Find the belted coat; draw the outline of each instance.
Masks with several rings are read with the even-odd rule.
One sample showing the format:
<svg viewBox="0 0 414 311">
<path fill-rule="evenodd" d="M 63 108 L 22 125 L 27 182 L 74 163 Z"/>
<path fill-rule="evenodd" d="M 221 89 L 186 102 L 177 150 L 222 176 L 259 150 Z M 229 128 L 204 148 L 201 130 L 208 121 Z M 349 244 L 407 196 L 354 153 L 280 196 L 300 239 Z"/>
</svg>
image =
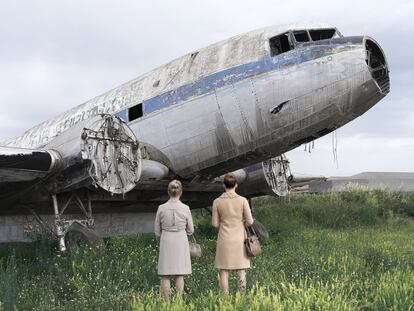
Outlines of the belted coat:
<svg viewBox="0 0 414 311">
<path fill-rule="evenodd" d="M 212 211 L 212 225 L 219 229 L 217 241 L 215 261 L 215 267 L 219 269 L 234 270 L 250 268 L 250 260 L 246 253 L 244 245 L 245 233 L 245 225 L 249 226 L 253 224 L 253 219 L 247 199 L 235 193 L 224 192 L 218 199 L 214 199 Z"/>
<path fill-rule="evenodd" d="M 189 207 L 178 200 L 169 200 L 169 201 L 159 206 L 156 215 L 154 229 L 156 237 L 160 240 L 158 266 L 158 275 L 186 275 L 192 273 L 191 262 L 188 239 L 187 235 L 193 234 L 194 230 L 191 212 Z"/>
</svg>

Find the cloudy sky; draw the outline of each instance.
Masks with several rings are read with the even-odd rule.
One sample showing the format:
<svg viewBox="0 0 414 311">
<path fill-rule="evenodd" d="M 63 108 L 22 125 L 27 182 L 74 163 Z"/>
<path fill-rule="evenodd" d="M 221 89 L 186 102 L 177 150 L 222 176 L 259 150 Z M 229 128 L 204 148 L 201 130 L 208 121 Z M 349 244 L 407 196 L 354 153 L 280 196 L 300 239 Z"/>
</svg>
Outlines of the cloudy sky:
<svg viewBox="0 0 414 311">
<path fill-rule="evenodd" d="M 340 129 L 336 131 L 338 161 L 334 162 L 332 134 L 317 140 L 311 153 L 305 152 L 303 146 L 288 153 L 294 171 L 306 174 L 349 175 L 364 171 L 414 171 L 414 86 L 412 81 L 414 77 L 414 1 L 408 0 L 388 1 L 326 1 L 322 0 L 304 1 L 263 1 L 218 0 L 200 1 L 144 1 L 122 0 L 118 1 L 88 0 L 77 1 L 16 0 L 10 1 L 0 0 L 0 141 L 19 134 L 26 129 L 188 52 L 240 33 L 266 26 L 297 21 L 320 21 L 332 23 L 345 35 L 370 35 L 378 41 L 385 51 L 391 72 L 391 93 L 367 113 Z"/>
</svg>

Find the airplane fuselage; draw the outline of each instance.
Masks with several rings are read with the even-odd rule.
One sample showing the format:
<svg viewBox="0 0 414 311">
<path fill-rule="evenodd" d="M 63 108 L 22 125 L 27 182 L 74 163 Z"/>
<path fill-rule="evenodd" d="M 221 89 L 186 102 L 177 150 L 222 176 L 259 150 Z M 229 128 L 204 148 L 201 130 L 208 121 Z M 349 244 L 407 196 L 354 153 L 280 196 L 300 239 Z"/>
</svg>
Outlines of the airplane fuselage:
<svg viewBox="0 0 414 311">
<path fill-rule="evenodd" d="M 1 144 L 1 154 L 4 158 L 1 184 L 0 201 L 4 205 L 0 212 L 5 215 L 26 214 L 33 208 L 40 214 L 51 214 L 51 193 L 53 197 L 54 214 L 60 217 L 56 207 L 75 196 L 93 203 L 95 212 L 131 220 L 135 213 L 154 212 L 159 204 L 166 199 L 166 186 L 171 178 L 181 178 L 185 188 L 183 200 L 194 208 L 208 206 L 222 189 L 219 176 L 228 171 L 237 170 L 243 181 L 239 190 L 241 194 L 250 197 L 271 193 L 281 196 L 285 189 L 278 187 L 281 165 L 273 158 L 302 144 L 321 137 L 361 115 L 389 93 L 388 67 L 383 51 L 372 38 L 364 36 L 344 37 L 332 26 L 325 24 L 300 23 L 286 26 L 264 28 L 220 42 L 186 55 L 135 79 L 28 130 L 22 135 Z M 120 232 L 104 233 L 108 235 L 136 231 L 140 228 L 122 223 Z M 34 155 L 44 158 L 47 167 L 33 167 Z M 24 239 L 21 228 L 18 237 L 7 237 L 8 241 Z M 18 163 L 26 158 L 31 159 L 28 166 Z M 68 213 L 76 212 L 76 205 L 71 204 Z M 144 217 L 136 215 L 133 223 Z"/>
<path fill-rule="evenodd" d="M 367 57 L 367 41 L 379 48 L 373 40 L 367 37 L 341 37 L 297 44 L 290 50 L 272 57 L 268 39 L 280 33 L 277 29 L 269 28 L 245 35 L 239 36 L 187 55 L 73 109 L 28 131 L 23 135 L 8 142 L 8 146 L 31 148 L 40 148 L 46 145 L 62 132 L 71 128 L 74 124 L 100 113 L 116 114 L 126 121 L 135 134 L 139 142 L 158 151 L 155 160 L 162 160 L 175 173 L 182 178 L 191 178 L 195 176 L 218 176 L 227 171 L 245 167 L 280 154 L 326 134 L 360 115 L 380 100 L 388 91 L 380 86 L 373 76 Z M 286 32 L 295 31 L 293 27 Z"/>
</svg>

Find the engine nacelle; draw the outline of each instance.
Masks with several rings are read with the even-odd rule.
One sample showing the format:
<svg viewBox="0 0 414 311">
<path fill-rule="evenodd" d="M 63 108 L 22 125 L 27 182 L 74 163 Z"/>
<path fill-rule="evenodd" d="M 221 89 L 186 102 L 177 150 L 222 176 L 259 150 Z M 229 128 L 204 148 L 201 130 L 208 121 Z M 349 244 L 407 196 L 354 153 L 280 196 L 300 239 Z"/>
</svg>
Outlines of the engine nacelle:
<svg viewBox="0 0 414 311">
<path fill-rule="evenodd" d="M 102 114 L 79 123 L 62 133 L 44 148 L 58 151 L 61 156 L 63 161 L 63 171 L 57 184 L 57 190 L 62 191 L 87 185 L 93 185 L 101 188 L 113 194 L 123 194 L 131 190 L 135 187 L 141 176 L 142 168 L 142 159 L 139 144 L 133 132 L 118 116 Z"/>
<path fill-rule="evenodd" d="M 274 194 L 278 196 L 286 196 L 289 192 L 288 172 L 290 171 L 289 166 L 289 161 L 282 156 L 279 156 L 262 162 L 263 173 L 266 181 L 269 187 Z"/>
<path fill-rule="evenodd" d="M 244 182 L 239 185 L 239 193 L 247 197 L 262 195 L 264 194 L 276 196 L 286 196 L 289 192 L 289 180 L 290 176 L 289 161 L 283 156 L 279 156 L 257 164 L 248 167 L 244 169 L 247 174 Z"/>
</svg>

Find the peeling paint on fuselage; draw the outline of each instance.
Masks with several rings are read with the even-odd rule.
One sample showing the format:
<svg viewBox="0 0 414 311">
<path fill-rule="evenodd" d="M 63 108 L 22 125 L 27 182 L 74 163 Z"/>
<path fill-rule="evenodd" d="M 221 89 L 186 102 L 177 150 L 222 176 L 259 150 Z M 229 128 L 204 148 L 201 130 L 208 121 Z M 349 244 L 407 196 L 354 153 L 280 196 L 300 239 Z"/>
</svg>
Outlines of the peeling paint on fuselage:
<svg viewBox="0 0 414 311">
<path fill-rule="evenodd" d="M 298 24 L 280 28 L 268 28 L 256 31 L 221 42 L 187 55 L 70 110 L 54 119 L 45 122 L 29 130 L 21 136 L 9 141 L 6 145 L 32 148 L 41 147 L 64 131 L 70 129 L 74 124 L 100 113 L 115 113 L 124 118 L 128 116 L 128 107 L 143 103 L 144 117 L 129 123 L 139 141 L 150 144 L 162 152 L 170 161 L 172 170 L 182 177 L 190 177 L 198 174 L 219 175 L 224 171 L 243 167 L 277 155 L 293 148 L 304 139 L 315 136 L 325 128 L 332 129 L 340 126 L 360 115 L 383 97 L 376 89 L 366 63 L 363 37 L 351 37 L 347 40 L 333 40 L 318 44 L 309 44 L 271 58 L 268 51 L 268 38 L 295 29 L 333 28 L 329 25 Z M 270 113 L 272 108 L 286 101 L 290 102 L 275 115 Z M 362 93 L 357 91 L 371 81 L 369 92 Z M 359 105 L 358 112 L 352 110 Z M 356 102 L 356 93 L 360 96 Z"/>
</svg>

